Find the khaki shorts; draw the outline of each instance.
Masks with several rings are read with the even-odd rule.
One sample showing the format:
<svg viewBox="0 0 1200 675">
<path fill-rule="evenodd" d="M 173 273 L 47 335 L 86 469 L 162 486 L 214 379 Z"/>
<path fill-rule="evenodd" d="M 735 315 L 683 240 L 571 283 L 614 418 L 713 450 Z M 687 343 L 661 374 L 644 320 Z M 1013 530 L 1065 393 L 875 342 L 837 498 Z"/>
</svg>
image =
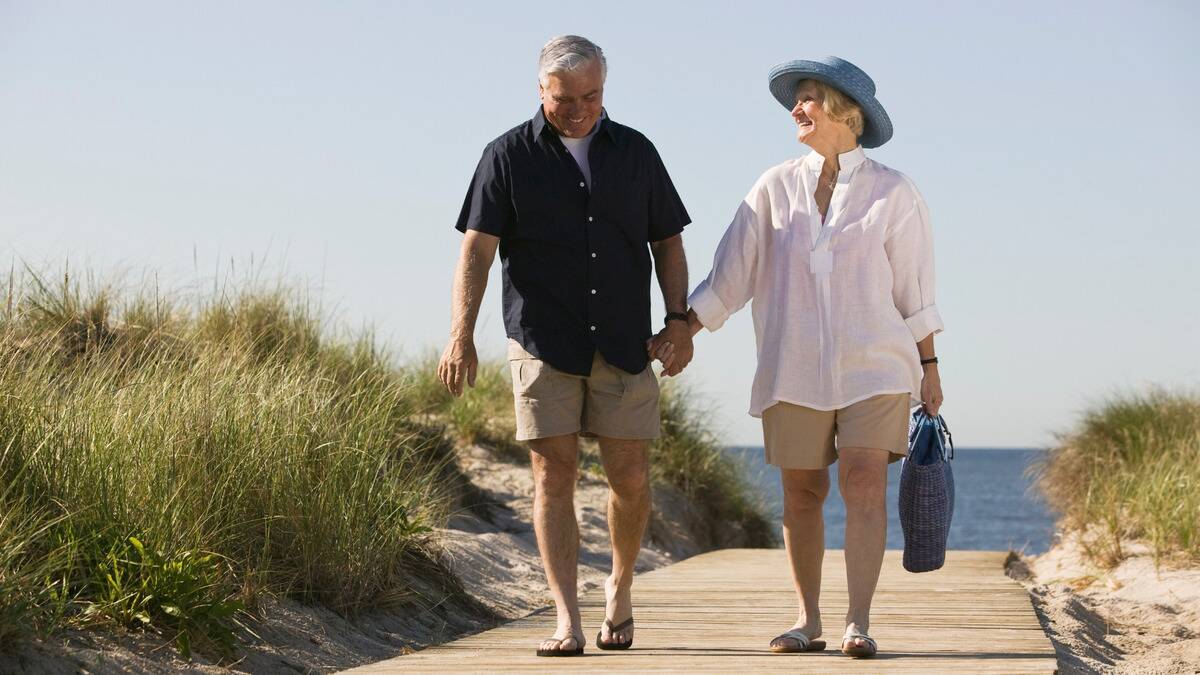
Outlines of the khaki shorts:
<svg viewBox="0 0 1200 675">
<path fill-rule="evenodd" d="M 594 358 L 590 376 L 573 375 L 557 369 L 528 353 L 517 341 L 510 339 L 508 354 L 512 375 L 517 427 L 516 440 L 525 441 L 576 433 L 586 436 L 598 436 L 630 440 L 658 438 L 660 434 L 659 387 L 656 375 L 650 367 L 635 375 L 608 364 L 597 350 Z"/>
<path fill-rule="evenodd" d="M 896 462 L 907 454 L 910 396 L 906 393 L 878 395 L 836 410 L 823 411 L 783 402 L 777 403 L 763 412 L 762 419 L 767 463 L 787 469 L 823 469 L 837 461 L 837 447 L 885 449 L 889 452 L 889 462 Z"/>
</svg>

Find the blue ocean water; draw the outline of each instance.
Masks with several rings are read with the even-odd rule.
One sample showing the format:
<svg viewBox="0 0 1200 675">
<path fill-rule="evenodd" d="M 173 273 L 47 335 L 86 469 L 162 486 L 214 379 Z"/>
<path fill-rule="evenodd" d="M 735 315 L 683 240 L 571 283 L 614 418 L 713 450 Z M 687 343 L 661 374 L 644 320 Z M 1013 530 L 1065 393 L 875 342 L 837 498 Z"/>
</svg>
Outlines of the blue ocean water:
<svg viewBox="0 0 1200 675">
<path fill-rule="evenodd" d="M 1054 531 L 1054 517 L 1032 488 L 1025 469 L 1045 451 L 1024 449 L 981 449 L 959 448 L 952 463 L 956 488 L 956 500 L 948 547 L 961 550 L 1005 550 L 1009 548 L 1030 553 L 1042 553 L 1049 548 Z M 781 529 L 782 492 L 778 469 L 764 464 L 762 447 L 734 447 L 727 450 L 735 456 L 750 482 L 759 488 L 769 513 L 774 515 L 777 532 Z M 843 548 L 845 508 L 837 487 L 836 473 L 831 473 L 832 490 L 824 506 L 826 542 L 827 548 Z M 896 507 L 901 462 L 889 465 L 887 548 L 903 549 L 903 536 Z"/>
</svg>

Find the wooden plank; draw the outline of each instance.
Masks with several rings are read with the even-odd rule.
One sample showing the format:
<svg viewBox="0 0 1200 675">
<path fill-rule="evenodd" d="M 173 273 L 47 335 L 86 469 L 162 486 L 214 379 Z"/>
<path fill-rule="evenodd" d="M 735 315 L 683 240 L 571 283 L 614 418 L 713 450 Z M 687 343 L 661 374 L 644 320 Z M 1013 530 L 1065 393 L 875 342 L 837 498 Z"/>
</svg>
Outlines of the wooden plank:
<svg viewBox="0 0 1200 675">
<path fill-rule="evenodd" d="M 1025 589 L 1003 574 L 1004 552 L 950 551 L 945 568 L 925 575 L 904 572 L 898 551 L 887 551 L 873 607 L 871 633 L 880 643 L 881 654 L 870 660 L 853 660 L 836 652 L 846 606 L 843 552 L 830 550 L 826 555 L 821 604 L 829 649 L 822 653 L 779 655 L 766 651 L 770 639 L 790 627 L 796 616 L 796 601 L 784 550 L 732 549 L 705 554 L 636 577 L 634 591 L 637 628 L 634 649 L 622 652 L 600 651 L 591 643 L 603 618 L 603 589 L 593 590 L 580 599 L 588 645 L 584 658 L 536 658 L 534 646 L 554 631 L 554 612 L 549 608 L 500 627 L 433 648 L 348 671 L 364 675 L 369 673 L 570 671 L 575 672 L 643 671 L 648 672 L 709 671 L 877 672 L 916 673 L 1053 673 L 1057 669 L 1054 649 L 1041 628 Z"/>
</svg>

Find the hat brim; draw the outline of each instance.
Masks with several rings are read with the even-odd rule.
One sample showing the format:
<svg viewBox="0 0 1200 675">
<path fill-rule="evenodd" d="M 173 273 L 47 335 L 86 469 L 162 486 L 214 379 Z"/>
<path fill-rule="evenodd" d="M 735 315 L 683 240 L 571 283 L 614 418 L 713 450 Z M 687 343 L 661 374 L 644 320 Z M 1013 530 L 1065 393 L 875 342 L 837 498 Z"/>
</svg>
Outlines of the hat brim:
<svg viewBox="0 0 1200 675">
<path fill-rule="evenodd" d="M 864 113 L 864 131 L 859 137 L 859 143 L 866 148 L 880 147 L 892 137 L 893 131 L 891 120 L 883 106 L 871 92 L 862 91 L 838 76 L 837 72 L 825 64 L 812 61 L 796 61 L 774 67 L 769 75 L 769 88 L 773 96 L 789 111 L 795 107 L 795 92 L 800 81 L 806 79 L 818 80 L 836 88 L 856 102 Z"/>
</svg>

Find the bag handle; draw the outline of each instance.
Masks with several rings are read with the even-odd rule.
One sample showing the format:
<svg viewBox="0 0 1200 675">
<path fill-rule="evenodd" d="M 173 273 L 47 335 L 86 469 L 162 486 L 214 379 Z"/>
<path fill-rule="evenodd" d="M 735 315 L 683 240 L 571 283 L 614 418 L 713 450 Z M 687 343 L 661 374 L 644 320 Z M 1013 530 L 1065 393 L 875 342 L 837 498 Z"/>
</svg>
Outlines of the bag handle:
<svg viewBox="0 0 1200 675">
<path fill-rule="evenodd" d="M 913 414 L 914 422 L 913 429 L 909 436 L 910 446 L 920 432 L 923 425 L 928 424 L 932 425 L 941 455 L 944 460 L 954 460 L 954 447 L 951 433 L 943 418 L 940 414 L 935 417 L 928 414 L 923 407 Z M 949 446 L 949 452 L 945 449 Z"/>
<path fill-rule="evenodd" d="M 940 425 L 941 431 L 946 435 L 946 443 L 949 447 L 949 459 L 954 459 L 954 447 L 951 433 L 943 417 L 939 414 L 936 418 L 937 425 Z"/>
</svg>

